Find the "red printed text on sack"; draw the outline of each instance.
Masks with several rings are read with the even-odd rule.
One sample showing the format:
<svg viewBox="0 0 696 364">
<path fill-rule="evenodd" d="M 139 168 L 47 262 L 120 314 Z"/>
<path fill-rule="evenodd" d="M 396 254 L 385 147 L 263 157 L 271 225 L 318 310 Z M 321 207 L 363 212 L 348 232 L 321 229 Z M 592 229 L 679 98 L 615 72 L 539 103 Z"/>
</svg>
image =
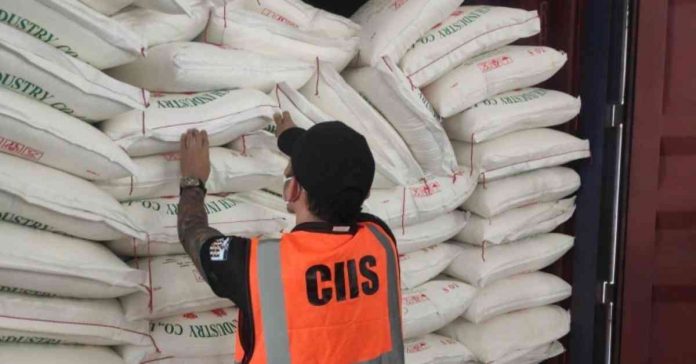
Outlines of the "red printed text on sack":
<svg viewBox="0 0 696 364">
<path fill-rule="evenodd" d="M 410 188 L 412 196 L 417 198 L 428 197 L 436 194 L 441 191 L 441 186 L 440 182 L 436 181 L 429 181 L 431 182 L 426 182 L 422 184 L 414 186 Z"/>
<path fill-rule="evenodd" d="M 261 12 L 262 15 L 269 17 L 278 22 L 286 24 L 296 28 L 300 27 L 299 26 L 285 17 L 268 8 L 263 8 Z"/>
<path fill-rule="evenodd" d="M 538 47 L 534 48 L 527 50 L 528 54 L 533 55 L 531 56 L 541 55 L 546 53 L 546 49 L 542 47 Z"/>
<path fill-rule="evenodd" d="M 405 4 L 408 0 L 395 0 L 394 3 L 394 10 L 397 10 Z"/>
<path fill-rule="evenodd" d="M 0 150 L 8 153 L 14 155 L 27 159 L 33 160 L 35 161 L 39 160 L 44 156 L 44 152 L 30 147 L 23 144 L 7 138 L 0 137 Z"/>
<path fill-rule="evenodd" d="M 429 347 L 428 343 L 423 342 L 419 342 L 414 344 L 407 347 L 406 350 L 407 353 L 414 353 L 421 352 L 428 349 Z"/>
<path fill-rule="evenodd" d="M 421 294 L 419 295 L 414 295 L 406 296 L 402 297 L 402 305 L 407 306 L 424 302 L 428 300 L 427 296 L 425 294 Z"/>
<path fill-rule="evenodd" d="M 171 153 L 166 153 L 162 155 L 165 159 L 167 161 L 176 161 L 180 160 L 180 156 L 179 152 L 169 152 Z"/>
<path fill-rule="evenodd" d="M 513 63 L 513 59 L 506 55 L 501 55 L 501 56 L 486 60 L 486 61 L 482 62 L 477 65 L 482 72 L 486 73 L 507 65 Z"/>
</svg>

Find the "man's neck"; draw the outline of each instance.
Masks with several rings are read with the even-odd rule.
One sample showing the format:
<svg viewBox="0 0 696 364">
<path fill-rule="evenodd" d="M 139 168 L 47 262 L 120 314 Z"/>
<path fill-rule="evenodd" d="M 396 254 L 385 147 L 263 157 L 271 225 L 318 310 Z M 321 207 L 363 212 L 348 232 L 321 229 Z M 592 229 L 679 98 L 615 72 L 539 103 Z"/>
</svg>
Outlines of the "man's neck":
<svg viewBox="0 0 696 364">
<path fill-rule="evenodd" d="M 296 225 L 305 224 L 303 223 L 321 222 L 325 222 L 327 221 L 321 219 L 310 213 L 297 213 L 296 216 Z"/>
</svg>

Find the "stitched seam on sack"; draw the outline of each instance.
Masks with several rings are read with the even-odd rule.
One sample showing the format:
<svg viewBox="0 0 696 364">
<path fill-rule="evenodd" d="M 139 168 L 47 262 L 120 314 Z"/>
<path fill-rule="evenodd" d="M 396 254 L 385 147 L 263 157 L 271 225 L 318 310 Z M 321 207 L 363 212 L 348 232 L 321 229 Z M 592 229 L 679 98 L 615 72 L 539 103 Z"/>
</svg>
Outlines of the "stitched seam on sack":
<svg viewBox="0 0 696 364">
<path fill-rule="evenodd" d="M 180 306 L 187 306 L 186 312 L 194 311 L 203 306 L 211 306 L 221 308 L 216 305 L 223 301 L 226 302 L 227 306 L 222 308 L 227 308 L 234 307 L 234 303 L 228 299 L 217 296 L 213 294 L 209 297 L 192 300 L 181 300 L 174 302 L 170 302 L 165 305 L 153 305 L 152 313 L 147 314 L 140 319 L 135 320 L 144 320 L 151 321 L 150 316 L 158 317 L 162 316 L 162 312 L 166 312 Z M 166 313 L 164 317 L 173 316 Z M 149 313 L 150 309 L 145 308 Z M 141 315 L 136 316 L 140 317 Z"/>
<path fill-rule="evenodd" d="M 271 36 L 278 37 L 284 37 L 294 41 L 312 45 L 320 48 L 337 50 L 348 54 L 348 49 L 351 45 L 350 38 L 342 39 L 329 39 L 318 36 L 309 31 L 304 29 L 291 27 L 270 19 L 261 14 L 255 13 L 242 8 L 242 11 L 252 14 L 251 20 L 246 18 L 242 15 L 228 12 L 226 15 L 227 22 L 233 25 L 222 27 L 225 29 L 231 28 L 234 24 L 238 29 L 242 28 L 246 31 L 256 32 L 261 31 L 268 32 Z M 213 16 L 220 20 L 225 19 L 225 17 L 213 13 Z M 342 44 L 336 46 L 336 42 L 341 42 Z"/>
<path fill-rule="evenodd" d="M 350 113 L 359 120 L 362 120 L 362 118 L 356 117 L 359 115 L 353 109 L 347 106 L 353 103 L 348 103 L 341 93 L 337 92 L 336 87 L 330 87 L 334 93 L 341 102 Z M 390 155 L 385 153 L 386 158 L 389 165 L 389 170 L 384 172 L 393 176 L 398 180 L 401 174 L 394 172 L 397 170 L 397 166 L 393 165 L 394 161 Z M 330 84 L 329 80 L 322 74 L 324 73 L 318 71 L 317 74 L 322 79 L 325 84 Z M 373 109 L 369 108 L 364 110 L 367 112 L 365 113 L 375 115 L 373 114 L 378 112 Z M 361 128 L 367 129 L 365 124 L 360 124 Z M 340 83 L 337 86 L 342 87 Z M 357 91 L 351 90 L 357 94 Z M 358 93 L 357 97 L 361 97 Z M 348 97 L 353 97 L 353 94 Z M 360 102 L 355 103 L 360 105 Z M 397 159 L 399 159 L 397 155 Z"/>
<path fill-rule="evenodd" d="M 237 112 L 222 115 L 212 118 L 194 121 L 189 121 L 177 124 L 166 125 L 152 128 L 148 128 L 147 131 L 159 130 L 164 129 L 186 125 L 207 122 L 209 121 L 249 112 L 268 107 L 273 108 L 277 107 L 274 105 L 259 105 L 253 108 L 247 109 Z M 137 133 L 132 133 L 118 139 L 112 140 L 116 142 L 127 139 L 133 136 L 141 136 L 143 132 L 139 129 Z M 258 116 L 263 116 L 262 114 Z"/>
<path fill-rule="evenodd" d="M 562 153 L 550 155 L 545 155 L 547 156 L 527 160 L 513 164 L 508 165 L 489 170 L 485 170 L 482 174 L 493 172 L 503 169 L 510 168 L 527 164 L 531 162 L 542 161 L 542 160 L 554 158 L 576 153 L 585 152 L 590 152 L 589 147 L 588 149 L 576 150 L 566 151 Z"/>
<path fill-rule="evenodd" d="M 562 209 L 554 207 L 546 211 L 540 213 L 519 224 L 521 226 L 511 226 L 509 231 L 497 234 L 490 238 L 482 239 L 490 242 L 495 241 L 501 241 L 501 243 L 493 243 L 496 245 L 506 244 L 521 239 L 510 239 L 510 236 L 519 236 L 544 224 L 558 221 L 561 217 L 565 218 L 568 213 L 573 208 Z M 538 216 L 546 216 L 546 214 L 552 212 L 556 214 L 544 219 L 538 218 Z M 538 234 L 526 235 L 531 236 Z"/>
<path fill-rule="evenodd" d="M 524 302 L 529 302 L 530 300 L 522 298 L 516 300 L 507 302 L 504 304 L 493 306 L 483 312 L 482 316 L 487 317 L 491 315 L 490 312 L 499 312 L 502 310 L 508 310 L 518 304 Z M 536 308 L 537 305 L 536 302 L 543 301 L 551 299 L 557 299 L 554 297 L 561 297 L 566 295 L 566 293 L 556 293 L 540 297 L 534 297 L 533 300 Z"/>
<path fill-rule="evenodd" d="M 208 224 L 211 225 L 234 224 L 242 223 L 259 222 L 272 221 L 276 221 L 279 219 L 277 218 L 268 218 L 266 219 L 255 219 L 247 220 L 229 221 L 225 221 L 210 223 Z M 170 228 L 177 227 L 177 225 L 166 225 L 168 226 L 164 226 L 164 228 Z"/>
<path fill-rule="evenodd" d="M 440 142 L 448 139 L 446 133 L 437 118 L 429 108 L 423 104 L 418 95 L 421 91 L 418 89 L 414 90 L 400 82 L 402 78 L 408 79 L 402 71 L 398 70 L 402 73 L 400 77 L 398 72 L 393 69 L 386 60 L 387 56 L 383 56 L 382 61 L 389 70 L 395 83 L 385 82 L 386 86 L 393 90 L 397 96 L 396 99 L 400 100 L 402 96 L 407 99 L 406 105 L 408 110 L 417 119 L 421 122 L 418 127 L 424 126 L 426 130 L 430 135 L 435 146 L 435 154 L 437 161 L 434 162 L 438 169 L 445 165 L 447 155 L 455 156 L 454 163 L 456 166 L 456 157 L 454 152 L 450 146 L 449 151 L 445 144 Z M 427 152 L 430 148 L 416 142 L 404 140 L 411 151 L 415 149 Z M 425 159 L 429 164 L 433 163 L 430 157 Z M 416 129 L 412 129 L 407 132 L 410 134 Z M 397 133 L 401 135 L 401 131 L 397 130 Z M 422 137 L 422 135 L 417 135 L 414 137 Z M 440 139 L 438 135 L 445 138 Z M 422 164 L 419 160 L 419 164 Z"/>
<path fill-rule="evenodd" d="M 496 28 L 479 35 L 458 46 L 452 50 L 446 53 L 415 71 L 407 76 L 411 77 L 419 73 L 428 67 L 446 57 L 450 54 L 455 52 L 459 49 L 473 42 L 479 38 L 490 34 L 490 33 L 498 31 L 506 28 L 513 27 L 525 24 L 536 19 L 541 19 L 537 16 L 524 21 Z"/>
<path fill-rule="evenodd" d="M 512 232 L 507 234 L 508 242 L 511 242 L 522 239 L 517 237 L 521 236 L 532 236 L 537 234 L 530 233 L 530 231 L 534 231 L 540 227 L 545 227 L 550 226 L 549 223 L 557 227 L 564 222 L 569 220 L 573 215 L 575 209 L 573 208 L 563 211 L 563 212 L 548 219 L 543 221 L 535 222 L 529 224 L 535 224 L 535 226 L 526 225 L 527 227 L 521 229 L 516 232 Z M 550 230 L 549 231 L 547 227 L 544 231 L 550 232 L 554 230 L 555 228 Z"/>
<path fill-rule="evenodd" d="M 81 72 L 66 71 L 73 75 L 80 76 L 81 82 L 85 82 L 99 89 L 99 92 L 103 92 L 104 94 L 89 92 L 82 87 L 62 76 L 59 76 L 55 69 L 66 70 L 64 66 L 52 66 L 53 62 L 30 51 L 24 48 L 20 48 L 20 52 L 11 44 L 0 41 L 0 45 L 3 45 L 9 51 L 15 54 L 29 63 L 54 77 L 67 83 L 73 88 L 89 96 L 101 98 L 113 102 L 118 103 L 129 108 L 134 108 L 126 102 L 112 98 L 107 94 L 111 93 L 122 97 L 135 104 L 145 106 L 141 101 L 141 97 L 132 98 L 126 93 L 118 92 L 93 81 Z M 40 60 L 39 64 L 30 58 L 34 57 Z M 46 68 L 44 62 L 49 63 L 49 69 Z"/>
<path fill-rule="evenodd" d="M 314 123 L 319 123 L 323 121 L 316 121 L 309 117 L 303 110 L 304 109 L 300 107 L 296 104 L 295 100 L 282 89 L 281 88 L 276 86 L 277 90 L 279 90 L 295 107 L 298 111 L 308 119 Z"/>
<path fill-rule="evenodd" d="M 113 287 L 124 288 L 132 288 L 138 286 L 138 283 L 134 283 L 130 285 L 126 285 L 125 283 L 131 283 L 126 279 L 120 280 L 117 282 L 109 282 L 105 276 L 112 277 L 117 274 L 123 277 L 129 275 L 129 272 L 121 272 L 115 269 L 101 270 L 95 273 L 103 277 L 101 277 L 78 275 L 86 270 L 94 271 L 100 269 L 97 267 L 92 267 L 80 268 L 80 273 L 64 271 L 64 269 L 76 268 L 74 266 L 70 266 L 59 264 L 53 264 L 53 266 L 48 269 L 36 267 L 31 268 L 40 270 L 31 270 L 27 268 L 24 269 L 12 267 L 3 267 L 0 271 L 12 271 L 28 273 L 51 274 L 59 277 L 76 278 L 90 282 L 94 282 Z M 36 261 L 29 261 L 29 263 L 42 263 L 47 266 L 46 262 Z M 14 256 L 14 258 L 22 258 Z M 13 255 L 8 257 L 13 258 Z"/>
<path fill-rule="evenodd" d="M 93 223 L 104 224 L 116 231 L 126 233 L 117 227 L 129 230 L 129 232 L 144 233 L 138 226 L 131 226 L 127 215 L 117 211 L 113 211 L 107 206 L 99 206 L 105 208 L 110 213 L 115 213 L 120 218 L 122 218 L 126 221 L 115 220 L 110 216 L 106 216 L 100 213 L 84 209 L 81 207 L 76 208 L 72 205 L 66 205 L 61 202 L 51 201 L 47 201 L 40 197 L 34 196 L 28 196 L 24 195 L 23 190 L 18 191 L 12 186 L 3 186 L 4 190 L 0 190 L 0 193 L 5 193 L 26 203 L 32 205 L 36 205 L 44 209 L 72 218 L 81 218 Z M 70 213 L 79 213 L 81 216 L 76 216 Z"/>
<path fill-rule="evenodd" d="M 565 103 L 564 105 L 560 105 L 549 108 L 526 112 L 521 114 L 515 115 L 516 122 L 508 122 L 504 123 L 500 122 L 500 119 L 488 119 L 484 128 L 476 130 L 472 133 L 467 133 L 476 135 L 485 134 L 483 135 L 508 129 L 507 127 L 516 125 L 520 122 L 517 120 L 525 121 L 525 122 L 536 117 L 540 118 L 547 113 L 556 113 L 566 111 L 571 107 Z M 546 126 L 545 127 L 560 125 L 568 122 L 568 121 L 560 123 Z M 490 127 L 489 125 L 496 125 L 497 122 L 498 127 Z M 494 139 L 496 138 L 488 138 L 483 142 Z M 511 132 L 520 131 L 522 129 L 517 129 Z M 482 141 L 476 140 L 477 143 L 482 143 Z M 463 140 L 464 142 L 468 142 L 467 140 Z M 524 125 L 527 123 L 521 123 Z"/>
<path fill-rule="evenodd" d="M 397 37 L 405 33 L 405 29 L 414 28 L 420 19 L 422 14 L 425 13 L 424 9 L 426 9 L 428 5 L 428 2 L 424 2 L 426 3 L 421 7 L 417 13 L 418 14 L 417 18 L 408 23 L 408 24 L 395 33 Z M 397 45 L 397 42 L 392 41 L 387 44 L 384 49 L 389 51 L 382 51 L 381 54 L 389 54 L 393 52 Z M 407 47 L 406 50 L 407 50 L 411 47 Z M 389 5 L 385 10 L 390 7 Z M 423 33 L 418 32 L 421 34 Z"/>
<path fill-rule="evenodd" d="M 130 168 L 115 160 L 106 156 L 103 152 L 93 149 L 88 148 L 80 144 L 74 143 L 65 136 L 58 134 L 49 129 L 44 129 L 36 127 L 27 122 L 24 122 L 14 117 L 8 116 L 11 118 L 18 121 L 19 123 L 24 125 L 37 131 L 45 133 L 57 138 L 66 143 L 83 150 L 87 151 L 96 155 L 106 160 L 107 162 L 116 164 L 123 169 L 130 172 Z"/>
<path fill-rule="evenodd" d="M 155 359 L 143 361 L 140 361 L 140 364 L 152 363 L 155 362 L 165 360 L 173 359 L 176 357 L 174 356 L 165 356 L 167 357 L 163 357 Z"/>
<path fill-rule="evenodd" d="M 501 212 L 494 214 L 494 216 L 502 212 L 509 210 L 511 206 L 515 205 L 530 198 L 537 198 L 545 194 L 555 194 L 564 191 L 568 190 L 568 186 L 559 187 L 554 189 L 539 191 L 534 191 L 534 193 L 526 195 L 514 200 L 508 200 L 508 204 L 505 204 L 504 207 L 500 209 Z"/>
<path fill-rule="evenodd" d="M 5 315 L 0 315 L 0 318 L 4 318 L 16 320 L 29 321 L 49 323 L 64 324 L 70 325 L 85 326 L 100 327 L 113 329 L 120 330 L 127 332 L 152 338 L 151 335 L 133 330 L 111 325 L 94 323 L 80 322 L 75 322 L 55 320 L 42 319 L 21 317 L 17 317 Z"/>
<path fill-rule="evenodd" d="M 121 40 L 125 42 L 130 41 L 137 42 L 139 47 L 143 47 L 142 40 L 138 39 L 137 35 L 126 26 L 117 21 L 115 27 L 118 28 L 118 34 L 116 37 L 108 35 L 109 34 L 98 20 L 94 22 L 93 18 L 86 14 L 80 12 L 73 6 L 69 6 L 69 8 L 52 3 L 44 2 L 43 5 L 49 8 L 59 14 L 77 23 L 86 24 L 90 26 L 85 26 L 81 25 L 80 27 L 96 36 L 107 44 L 127 54 L 133 54 L 131 50 L 128 49 L 126 44 L 122 44 L 117 40 Z M 120 32 L 125 30 L 135 37 L 129 39 L 125 39 L 124 35 Z"/>
<path fill-rule="evenodd" d="M 523 265 L 543 258 L 545 259 L 555 255 L 568 248 L 564 247 L 560 249 L 555 249 L 543 255 L 530 257 L 526 259 L 522 260 L 518 260 L 512 261 L 500 266 L 495 270 L 487 275 L 490 276 L 503 272 L 516 265 Z M 480 282 L 483 278 L 482 277 L 478 279 Z M 486 282 L 490 281 L 486 278 Z"/>
</svg>

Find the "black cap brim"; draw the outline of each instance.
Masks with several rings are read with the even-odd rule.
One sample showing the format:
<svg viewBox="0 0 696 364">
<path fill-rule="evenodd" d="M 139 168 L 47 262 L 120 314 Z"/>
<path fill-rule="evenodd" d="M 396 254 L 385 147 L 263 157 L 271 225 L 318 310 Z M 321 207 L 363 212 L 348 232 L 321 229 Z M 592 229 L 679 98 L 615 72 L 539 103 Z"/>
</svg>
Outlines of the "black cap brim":
<svg viewBox="0 0 696 364">
<path fill-rule="evenodd" d="M 278 138 L 278 142 L 277 143 L 280 150 L 285 154 L 289 156 L 293 156 L 292 155 L 295 145 L 307 131 L 303 129 L 298 127 L 294 127 L 284 131 Z"/>
</svg>

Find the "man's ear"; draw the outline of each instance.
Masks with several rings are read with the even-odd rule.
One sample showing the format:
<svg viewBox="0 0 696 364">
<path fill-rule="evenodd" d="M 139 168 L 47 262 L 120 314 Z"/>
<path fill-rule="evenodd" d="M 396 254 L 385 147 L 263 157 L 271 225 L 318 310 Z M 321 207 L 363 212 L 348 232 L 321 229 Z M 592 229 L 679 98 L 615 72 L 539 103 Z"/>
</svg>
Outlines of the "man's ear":
<svg viewBox="0 0 696 364">
<path fill-rule="evenodd" d="M 296 202 L 301 198 L 304 191 L 301 187 L 298 181 L 294 178 L 290 180 L 289 185 L 289 190 L 290 190 L 288 198 L 288 202 L 292 202 L 292 203 Z"/>
</svg>

